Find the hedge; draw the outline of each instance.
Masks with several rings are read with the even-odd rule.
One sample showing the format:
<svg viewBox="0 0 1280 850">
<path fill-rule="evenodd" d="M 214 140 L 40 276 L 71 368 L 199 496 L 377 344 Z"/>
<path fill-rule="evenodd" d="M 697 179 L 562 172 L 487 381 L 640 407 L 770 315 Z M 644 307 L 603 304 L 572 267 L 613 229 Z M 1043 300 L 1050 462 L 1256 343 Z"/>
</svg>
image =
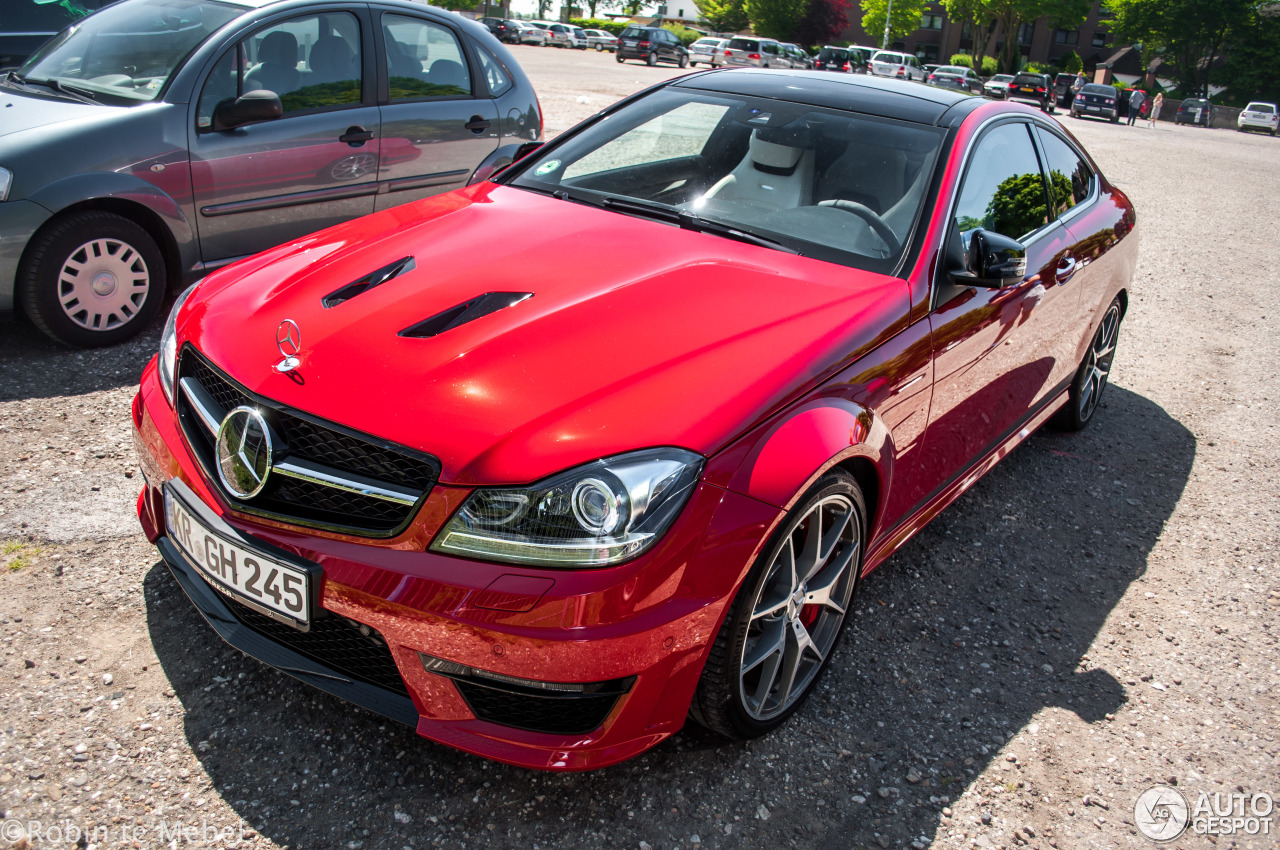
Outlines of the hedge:
<svg viewBox="0 0 1280 850">
<path fill-rule="evenodd" d="M 604 31 L 618 37 L 621 33 L 629 24 L 606 19 L 570 18 L 569 24 L 585 29 L 596 29 Z"/>
</svg>

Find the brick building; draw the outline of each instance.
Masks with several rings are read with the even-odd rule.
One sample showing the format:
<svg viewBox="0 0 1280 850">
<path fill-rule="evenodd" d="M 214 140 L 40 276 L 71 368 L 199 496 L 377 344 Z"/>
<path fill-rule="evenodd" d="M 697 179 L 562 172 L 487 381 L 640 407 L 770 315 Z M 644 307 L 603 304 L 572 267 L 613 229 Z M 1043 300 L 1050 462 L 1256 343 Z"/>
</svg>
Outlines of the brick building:
<svg viewBox="0 0 1280 850">
<path fill-rule="evenodd" d="M 1054 62 L 1073 49 L 1082 59 L 1086 69 L 1091 70 L 1114 52 L 1115 48 L 1105 23 L 1100 22 L 1103 4 L 1095 0 L 1085 21 L 1077 29 L 1055 29 L 1047 16 L 1023 25 L 1016 35 L 1025 61 Z M 946 63 L 953 54 L 971 53 L 973 44 L 967 24 L 950 21 L 941 3 L 929 2 L 924 11 L 920 28 L 906 37 L 891 42 L 890 49 L 916 54 L 923 63 Z M 856 45 L 880 46 L 883 33 L 866 33 L 861 29 L 861 5 L 854 2 L 849 14 L 853 21 L 841 36 Z M 987 43 L 987 55 L 998 56 L 1003 48 L 1005 35 L 998 27 Z"/>
</svg>

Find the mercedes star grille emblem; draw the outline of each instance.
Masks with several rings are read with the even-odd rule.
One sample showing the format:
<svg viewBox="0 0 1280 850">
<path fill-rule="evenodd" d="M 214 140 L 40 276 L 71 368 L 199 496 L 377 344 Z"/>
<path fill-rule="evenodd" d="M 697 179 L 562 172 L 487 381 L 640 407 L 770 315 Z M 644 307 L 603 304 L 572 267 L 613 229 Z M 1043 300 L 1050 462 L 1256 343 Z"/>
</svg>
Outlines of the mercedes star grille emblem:
<svg viewBox="0 0 1280 850">
<path fill-rule="evenodd" d="M 298 367 L 301 362 L 299 355 L 301 348 L 301 335 L 299 327 L 293 319 L 284 319 L 277 328 L 277 343 L 278 349 L 283 359 L 273 367 L 280 373 L 287 373 Z"/>
<path fill-rule="evenodd" d="M 263 490 L 272 466 L 272 443 L 270 430 L 260 413 L 253 408 L 243 406 L 233 409 L 223 420 L 218 431 L 216 448 L 218 476 L 226 489 L 240 499 L 251 499 Z"/>
</svg>

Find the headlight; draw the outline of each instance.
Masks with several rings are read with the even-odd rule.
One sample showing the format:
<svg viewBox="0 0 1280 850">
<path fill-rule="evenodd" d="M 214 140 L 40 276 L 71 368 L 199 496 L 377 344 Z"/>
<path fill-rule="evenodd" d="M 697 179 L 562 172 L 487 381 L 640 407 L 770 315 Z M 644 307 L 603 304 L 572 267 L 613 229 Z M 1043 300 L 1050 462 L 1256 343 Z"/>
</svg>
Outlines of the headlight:
<svg viewBox="0 0 1280 850">
<path fill-rule="evenodd" d="M 177 298 L 163 328 L 159 356 L 159 368 L 162 387 L 171 405 L 175 405 L 175 395 L 174 388 L 177 354 L 176 321 L 179 312 L 196 287 L 190 287 Z"/>
<path fill-rule="evenodd" d="M 0 167 L 0 202 L 6 201 L 12 182 L 12 172 L 6 168 Z"/>
<path fill-rule="evenodd" d="M 704 458 L 687 450 L 660 447 L 613 456 L 560 473 L 526 488 L 483 488 L 475 490 L 430 546 L 433 551 L 487 560 L 557 567 L 593 567 L 615 564 L 634 557 L 653 545 L 670 526 L 686 502 L 700 476 Z"/>
</svg>

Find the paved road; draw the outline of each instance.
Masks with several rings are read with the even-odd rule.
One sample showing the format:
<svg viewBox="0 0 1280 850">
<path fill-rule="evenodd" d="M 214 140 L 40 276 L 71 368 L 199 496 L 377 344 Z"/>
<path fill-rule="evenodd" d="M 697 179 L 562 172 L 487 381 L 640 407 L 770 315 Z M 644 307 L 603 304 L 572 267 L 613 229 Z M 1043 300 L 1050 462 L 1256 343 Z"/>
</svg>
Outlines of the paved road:
<svg viewBox="0 0 1280 850">
<path fill-rule="evenodd" d="M 1141 259 L 1111 387 L 1094 424 L 1081 435 L 1036 434 L 867 581 L 847 634 L 814 698 L 778 735 L 746 745 L 728 745 L 693 729 L 623 766 L 588 775 L 540 775 L 460 755 L 300 685 L 224 647 L 191 608 L 136 528 L 128 409 L 139 371 L 157 344 L 158 327 L 136 343 L 92 354 L 58 350 L 23 325 L 0 330 L 0 807 L 12 818 L 142 830 L 141 848 L 159 846 L 157 829 L 182 823 L 248 829 L 241 846 L 310 848 L 691 846 L 754 847 L 1150 847 L 1130 823 L 1133 801 L 1154 782 L 1176 782 L 1195 805 L 1200 792 L 1279 792 L 1280 708 L 1276 696 L 1280 436 L 1277 432 L 1280 240 L 1280 143 L 1270 138 L 1163 125 L 1156 131 L 1065 119 L 1140 210 Z M 590 53 L 517 48 L 543 94 L 549 135 L 616 97 L 673 73 Z M 1269 839 L 1239 839 L 1240 846 L 1274 846 Z"/>
</svg>

